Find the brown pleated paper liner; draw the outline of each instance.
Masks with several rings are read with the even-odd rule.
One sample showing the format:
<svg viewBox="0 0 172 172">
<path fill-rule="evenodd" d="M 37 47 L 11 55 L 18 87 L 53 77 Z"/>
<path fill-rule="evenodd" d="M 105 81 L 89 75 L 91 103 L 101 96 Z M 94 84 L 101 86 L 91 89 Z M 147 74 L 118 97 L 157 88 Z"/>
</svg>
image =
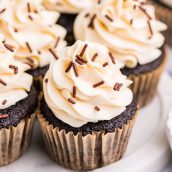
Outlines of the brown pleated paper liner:
<svg viewBox="0 0 172 172">
<path fill-rule="evenodd" d="M 64 129 L 60 131 L 58 127 L 54 128 L 42 115 L 38 115 L 38 117 L 41 127 L 46 148 L 49 155 L 53 161 L 64 167 L 69 168 L 75 170 L 80 170 L 85 171 L 94 169 L 108 165 L 121 159 L 125 152 L 128 142 L 137 114 L 137 111 L 132 120 L 130 120 L 120 128 L 114 129 L 114 132 L 105 133 L 104 131 L 100 132 L 93 132 L 92 134 L 88 134 L 84 137 L 81 132 L 76 135 L 72 132 L 66 133 Z"/>
<path fill-rule="evenodd" d="M 149 103 L 154 97 L 156 95 L 157 89 L 158 84 L 163 71 L 168 58 L 167 46 L 164 59 L 162 64 L 156 69 L 151 72 L 146 73 L 137 75 L 131 75 L 130 74 L 129 79 L 133 81 L 133 83 L 131 86 L 131 90 L 133 91 L 134 97 L 137 102 L 139 106 L 139 107 L 143 107 Z"/>
<path fill-rule="evenodd" d="M 161 21 L 167 24 L 168 28 L 167 31 L 164 32 L 164 34 L 166 38 L 166 42 L 171 46 L 172 46 L 172 9 L 169 8 L 164 6 L 158 2 L 157 2 L 154 0 L 149 0 L 150 3 L 155 6 L 156 14 L 156 15 L 160 21 Z"/>
<path fill-rule="evenodd" d="M 11 163 L 20 157 L 20 156 L 28 147 L 30 143 L 31 139 L 32 132 L 35 116 L 35 114 L 32 115 L 20 121 L 20 123 L 16 126 L 10 126 L 9 128 L 5 128 L 0 130 L 0 166 L 3 166 Z"/>
</svg>

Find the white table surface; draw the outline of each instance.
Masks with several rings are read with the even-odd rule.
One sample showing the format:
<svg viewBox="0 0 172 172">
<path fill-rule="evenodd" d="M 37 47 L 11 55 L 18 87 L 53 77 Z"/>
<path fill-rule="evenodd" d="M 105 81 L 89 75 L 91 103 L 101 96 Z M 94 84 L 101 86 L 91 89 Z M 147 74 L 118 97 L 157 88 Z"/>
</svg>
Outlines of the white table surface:
<svg viewBox="0 0 172 172">
<path fill-rule="evenodd" d="M 171 75 L 172 77 L 172 47 L 170 53 L 170 58 L 167 66 L 167 70 Z M 170 162 L 168 165 L 162 172 L 172 172 L 172 158 Z"/>
</svg>

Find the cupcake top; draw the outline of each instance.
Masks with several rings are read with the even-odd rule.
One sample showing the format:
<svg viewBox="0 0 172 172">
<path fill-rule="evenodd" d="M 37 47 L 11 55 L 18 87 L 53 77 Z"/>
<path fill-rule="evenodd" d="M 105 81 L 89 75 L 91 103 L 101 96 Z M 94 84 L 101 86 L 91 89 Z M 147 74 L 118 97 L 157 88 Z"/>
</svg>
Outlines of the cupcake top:
<svg viewBox="0 0 172 172">
<path fill-rule="evenodd" d="M 155 10 L 153 6 L 146 4 L 146 2 L 141 0 L 105 0 L 100 4 L 91 9 L 85 10 L 79 14 L 75 22 L 74 28 L 74 32 L 76 39 L 87 40 L 101 43 L 105 45 L 114 53 L 116 58 L 118 59 L 128 67 L 133 68 L 137 66 L 138 64 L 143 65 L 151 62 L 158 58 L 161 54 L 160 48 L 164 42 L 164 36 L 159 32 L 167 29 L 166 25 L 157 20 L 155 16 Z"/>
<path fill-rule="evenodd" d="M 81 10 L 89 8 L 98 2 L 98 0 L 43 0 L 43 4 L 44 4 L 46 8 L 53 10 L 56 10 L 63 13 L 75 14 L 81 11 Z"/>
<path fill-rule="evenodd" d="M 170 7 L 172 7 L 172 1 L 170 0 L 160 0 L 161 2 Z"/>
<path fill-rule="evenodd" d="M 109 52 L 107 48 L 97 43 L 77 41 L 73 46 L 64 48 L 58 52 L 59 60 L 51 62 L 50 67 L 44 79 L 44 85 L 43 83 L 45 101 L 56 117 L 71 126 L 75 127 L 79 127 L 89 122 L 97 122 L 103 120 L 109 120 L 121 114 L 132 101 L 133 97 L 132 91 L 128 87 L 132 82 L 125 77 L 120 71 L 121 63 L 117 62 L 113 56 L 111 52 Z"/>
<path fill-rule="evenodd" d="M 31 87 L 32 81 L 33 80 L 32 76 L 26 73 L 25 71 L 29 69 L 29 66 L 20 62 L 15 60 L 14 57 L 15 51 L 14 47 L 13 47 L 6 42 L 3 41 L 3 38 L 1 34 L 0 36 L 0 109 L 5 109 L 11 106 L 16 104 L 19 101 L 27 97 L 28 96 L 27 92 L 29 92 Z"/>
<path fill-rule="evenodd" d="M 14 46 L 17 50 L 15 54 L 15 58 L 20 61 L 27 63 L 33 68 L 43 67 L 49 64 L 52 56 L 49 51 L 50 47 L 56 48 L 60 48 L 67 44 L 63 40 L 66 34 L 66 30 L 62 27 L 56 24 L 55 24 L 59 16 L 60 15 L 56 12 L 44 10 L 46 9 L 41 5 L 42 0 L 5 0 L 0 2 L 0 9 L 1 13 L 0 22 L 0 31 L 9 41 L 10 39 L 10 44 Z"/>
</svg>

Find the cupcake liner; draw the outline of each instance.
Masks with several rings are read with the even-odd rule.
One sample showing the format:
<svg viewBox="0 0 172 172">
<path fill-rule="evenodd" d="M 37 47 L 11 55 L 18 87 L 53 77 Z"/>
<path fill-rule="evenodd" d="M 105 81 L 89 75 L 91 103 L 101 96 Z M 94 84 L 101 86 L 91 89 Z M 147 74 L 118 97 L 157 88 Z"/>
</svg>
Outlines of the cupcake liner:
<svg viewBox="0 0 172 172">
<path fill-rule="evenodd" d="M 130 120 L 120 128 L 117 128 L 112 132 L 105 133 L 104 131 L 98 132 L 93 132 L 92 134 L 88 134 L 84 137 L 80 132 L 76 135 L 72 132 L 66 133 L 65 129 L 61 130 L 60 131 L 58 127 L 54 128 L 42 115 L 38 115 L 38 117 L 41 127 L 46 148 L 48 153 L 52 160 L 62 166 L 75 170 L 90 170 L 101 167 L 105 166 L 121 159 L 125 152 L 128 142 L 137 114 L 137 111 L 131 120 Z"/>
<path fill-rule="evenodd" d="M 16 126 L 11 126 L 8 128 L 4 128 L 0 130 L 0 166 L 3 166 L 11 163 L 20 157 L 23 152 L 27 149 L 29 145 L 31 140 L 32 132 L 35 116 L 35 114 L 32 115 L 20 121 L 20 123 Z"/>
<path fill-rule="evenodd" d="M 158 84 L 166 63 L 168 58 L 167 47 L 165 49 L 165 59 L 164 59 L 162 64 L 157 68 L 151 72 L 146 73 L 137 75 L 129 75 L 129 79 L 133 81 L 133 84 L 131 85 L 131 89 L 133 92 L 134 97 L 137 102 L 139 106 L 139 107 L 143 107 L 149 103 L 154 97 L 156 95 L 157 89 Z"/>
<path fill-rule="evenodd" d="M 157 2 L 154 0 L 149 0 L 150 3 L 155 6 L 156 11 L 156 15 L 162 22 L 166 23 L 168 27 L 167 31 L 164 32 L 165 38 L 166 38 L 166 42 L 171 46 L 172 46 L 172 34 L 171 36 L 172 30 L 172 9 L 171 9 L 167 7 L 166 7 L 158 2 Z"/>
</svg>

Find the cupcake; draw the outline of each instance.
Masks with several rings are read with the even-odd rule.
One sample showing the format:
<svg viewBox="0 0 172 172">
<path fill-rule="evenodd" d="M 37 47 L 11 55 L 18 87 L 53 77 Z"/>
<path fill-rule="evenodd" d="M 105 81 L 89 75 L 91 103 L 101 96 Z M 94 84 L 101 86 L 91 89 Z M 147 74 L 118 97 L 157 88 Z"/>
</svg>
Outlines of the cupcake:
<svg viewBox="0 0 172 172">
<path fill-rule="evenodd" d="M 168 28 L 164 34 L 166 38 L 166 42 L 171 46 L 172 46 L 172 35 L 171 37 L 172 29 L 172 23 L 171 25 L 172 17 L 172 1 L 170 0 L 149 0 L 151 4 L 152 3 L 155 7 L 157 16 L 158 16 L 158 18 L 168 25 Z"/>
<path fill-rule="evenodd" d="M 6 165 L 12 162 L 18 158 L 27 148 L 30 142 L 35 115 L 34 113 L 37 106 L 38 93 L 33 84 L 32 85 L 33 77 L 29 74 L 24 71 L 29 69 L 29 65 L 16 61 L 14 58 L 15 51 L 13 47 L 6 43 L 2 43 L 3 39 L 1 34 L 0 37 L 0 166 Z"/>
<path fill-rule="evenodd" d="M 43 134 L 44 139 L 47 150 L 51 158 L 60 165 L 75 170 L 92 170 L 112 163 L 122 158 L 125 152 L 129 138 L 136 116 L 137 108 L 136 104 L 133 100 L 133 96 L 132 92 L 128 87 L 132 82 L 123 75 L 120 70 L 121 64 L 110 57 L 108 49 L 100 44 L 87 42 L 77 41 L 73 46 L 64 48 L 58 53 L 60 59 L 52 62 L 49 69 L 45 76 L 43 85 L 44 93 L 44 97 L 41 103 L 41 109 L 42 115 L 38 115 L 39 120 Z"/>
<path fill-rule="evenodd" d="M 137 100 L 140 106 L 144 106 L 154 97 L 159 79 L 163 70 L 166 59 L 166 52 L 164 42 L 164 38 L 160 32 L 166 29 L 166 25 L 155 19 L 154 7 L 145 3 L 144 1 L 138 0 L 139 1 L 131 0 L 111 0 L 105 1 L 91 9 L 85 10 L 79 14 L 75 21 L 74 28 L 75 39 L 86 40 L 100 43 L 108 47 L 110 51 L 111 57 L 117 59 L 124 64 L 123 68 L 121 70 L 123 74 L 128 76 L 133 82 L 131 88 L 134 94 L 135 99 Z"/>
<path fill-rule="evenodd" d="M 99 2 L 99 0 L 43 0 L 43 4 L 47 9 L 51 10 L 55 10 L 61 13 L 61 15 L 58 21 L 58 23 L 67 29 L 67 34 L 66 39 L 69 45 L 72 45 L 75 41 L 73 34 L 73 24 L 76 17 L 78 13 L 84 9 L 88 9 L 89 8 L 95 4 Z"/>
<path fill-rule="evenodd" d="M 55 24 L 59 16 L 59 13 L 53 11 L 49 11 L 44 8 L 41 4 L 42 0 L 16 0 L 10 1 L 6 1 L 0 2 L 1 15 L 0 20 L 0 31 L 10 42 L 10 44 L 17 48 L 15 55 L 15 59 L 16 59 L 22 62 L 30 65 L 32 69 L 28 72 L 35 77 L 33 79 L 41 79 L 45 74 L 48 68 L 51 58 L 57 58 L 54 53 L 54 49 L 60 48 L 66 45 L 66 42 L 63 40 L 66 34 L 66 30 L 62 27 L 56 24 Z"/>
</svg>

